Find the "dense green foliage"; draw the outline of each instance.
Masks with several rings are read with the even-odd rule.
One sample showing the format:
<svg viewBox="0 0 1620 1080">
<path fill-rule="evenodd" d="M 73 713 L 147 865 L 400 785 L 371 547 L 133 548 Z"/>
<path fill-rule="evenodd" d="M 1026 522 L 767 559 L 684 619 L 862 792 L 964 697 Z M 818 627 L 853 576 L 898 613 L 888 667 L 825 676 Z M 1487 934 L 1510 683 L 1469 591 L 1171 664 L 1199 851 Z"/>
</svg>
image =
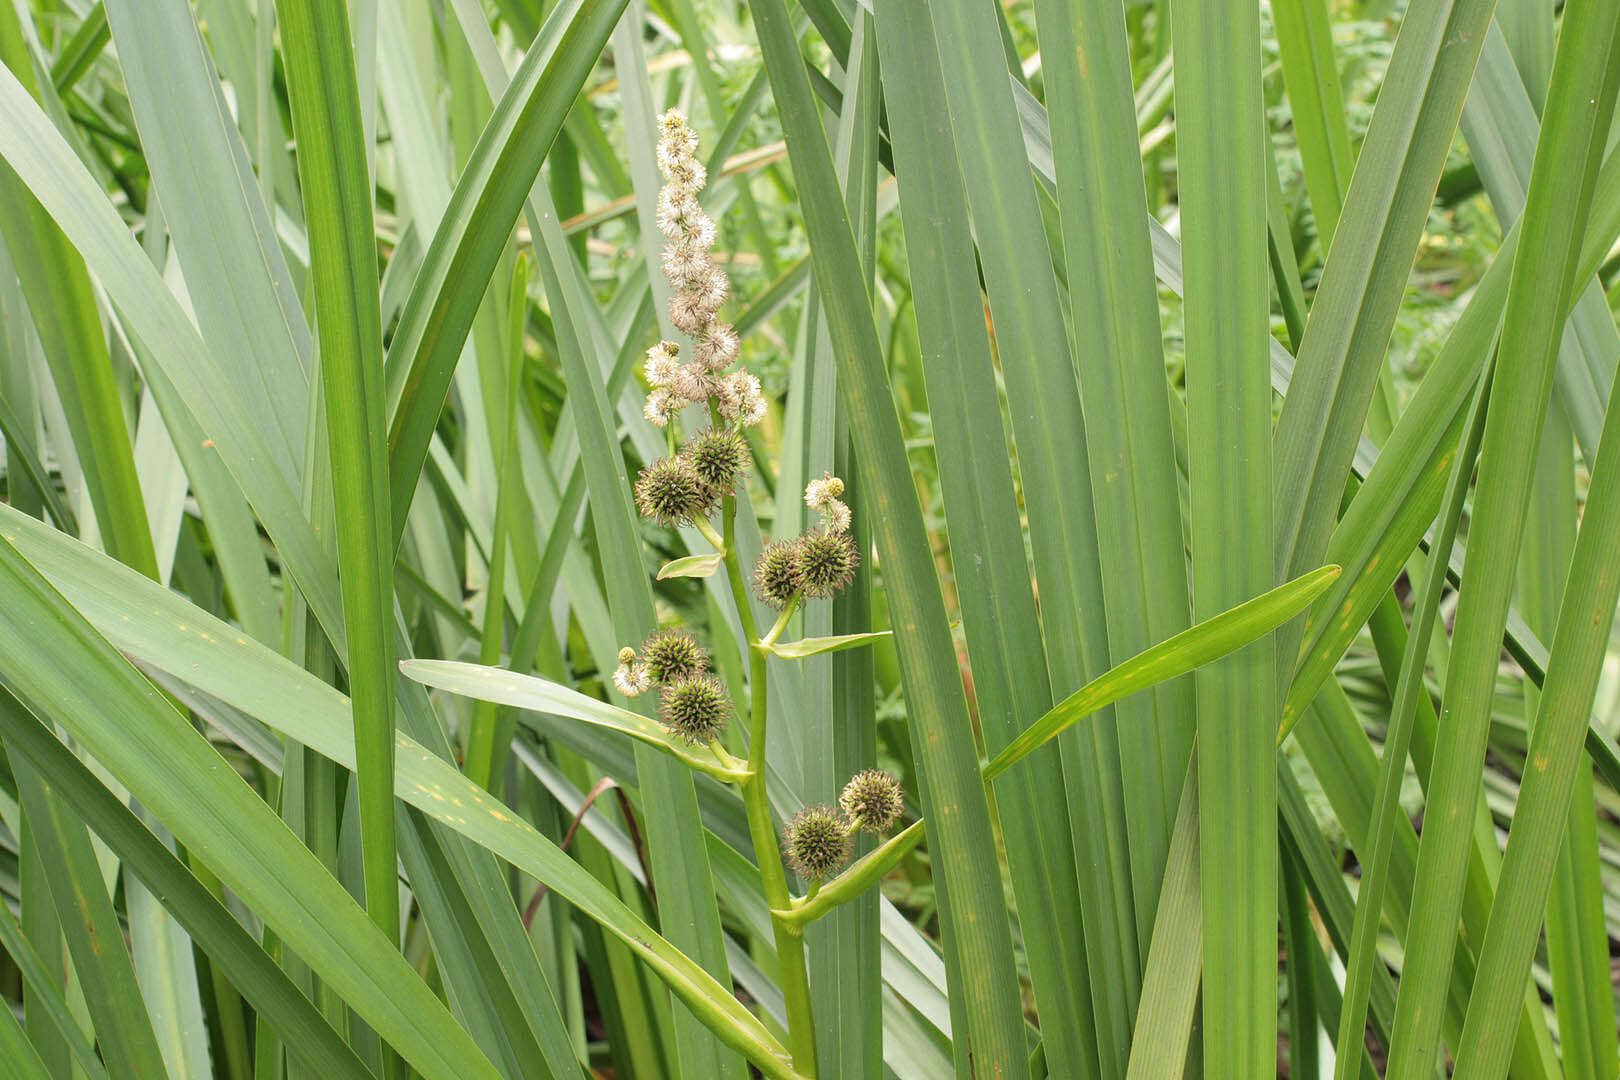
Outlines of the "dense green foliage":
<svg viewBox="0 0 1620 1080">
<path fill-rule="evenodd" d="M 1614 1080 L 1620 944 L 1620 410 L 1608 409 L 1620 348 L 1620 165 L 1609 154 L 1620 71 L 1620 0 L 936 0 L 0 0 L 0 1080 L 614 1077 L 1150 1080 L 1268 1076 Z"/>
</svg>

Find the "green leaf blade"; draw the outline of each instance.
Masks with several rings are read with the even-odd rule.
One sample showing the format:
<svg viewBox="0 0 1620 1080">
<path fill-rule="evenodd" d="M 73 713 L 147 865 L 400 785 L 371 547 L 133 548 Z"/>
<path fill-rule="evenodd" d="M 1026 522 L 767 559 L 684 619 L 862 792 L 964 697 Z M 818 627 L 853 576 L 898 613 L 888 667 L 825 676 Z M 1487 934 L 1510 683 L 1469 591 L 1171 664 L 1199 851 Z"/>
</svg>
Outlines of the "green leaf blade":
<svg viewBox="0 0 1620 1080">
<path fill-rule="evenodd" d="M 1342 570 L 1336 566 L 1325 566 L 1202 622 L 1114 667 L 1058 704 L 985 766 L 985 779 L 994 779 L 1062 730 L 1115 700 L 1192 671 L 1244 647 L 1267 634 L 1306 608 L 1338 578 Z"/>
<path fill-rule="evenodd" d="M 570 0 L 553 8 L 499 102 L 460 178 L 411 289 L 386 357 L 393 543 L 397 546 L 455 366 L 484 292 L 463 287 L 468 280 L 487 282 L 546 154 L 628 0 Z"/>
<path fill-rule="evenodd" d="M 398 937 L 397 846 L 394 829 L 393 566 L 382 379 L 382 339 L 370 178 L 346 5 L 294 0 L 277 3 L 311 249 L 311 270 L 320 341 L 322 395 L 326 411 L 356 745 L 366 901 L 375 922 L 388 937 Z"/>
<path fill-rule="evenodd" d="M 885 510 L 873 515 L 873 537 L 889 578 L 891 611 L 896 624 L 915 629 L 895 638 L 913 711 L 912 740 L 929 780 L 922 798 L 935 830 L 950 906 L 944 920 L 968 1031 L 956 1033 L 958 1060 L 1013 1080 L 1028 1074 L 1005 903 L 998 874 L 973 856 L 993 842 L 983 788 L 974 765 L 967 711 L 946 622 L 944 607 L 909 469 L 847 211 L 790 20 L 782 0 L 751 0 L 750 6 L 783 123 L 814 252 L 813 264 L 838 365 L 839 387 L 865 486 Z"/>
<path fill-rule="evenodd" d="M 1269 168 L 1257 12 L 1241 0 L 1172 4 L 1176 48 L 1177 170 L 1183 241 L 1192 596 L 1194 617 L 1207 618 L 1261 591 L 1274 579 L 1265 547 L 1272 534 L 1272 453 L 1266 179 Z M 1263 1076 L 1276 1066 L 1277 808 L 1274 727 L 1265 704 L 1275 699 L 1274 645 L 1264 639 L 1196 671 L 1199 789 L 1204 806 L 1221 811 L 1199 815 L 1204 954 L 1203 1043 L 1206 1068 L 1215 1076 Z"/>
<path fill-rule="evenodd" d="M 725 779 L 736 774 L 703 750 L 694 748 L 667 733 L 660 724 L 644 716 L 589 697 L 544 679 L 515 673 L 498 668 L 454 661 L 404 660 L 399 667 L 406 676 L 427 685 L 469 697 L 523 709 L 561 715 L 620 732 L 675 757 L 691 767 Z"/>
<path fill-rule="evenodd" d="M 1414 893 L 1413 927 L 1397 1010 L 1390 1074 L 1403 1080 L 1421 1075 L 1434 1061 L 1445 976 L 1451 966 L 1450 931 L 1460 914 L 1465 836 L 1474 818 L 1498 653 L 1509 606 L 1535 452 L 1550 391 L 1560 328 L 1570 305 L 1587 216 L 1617 88 L 1613 51 L 1620 24 L 1605 6 L 1575 4 L 1566 16 L 1524 216 L 1525 235 L 1513 268 L 1469 538 L 1469 575 L 1459 605 Z M 1544 292 L 1548 282 L 1559 283 L 1551 303 Z"/>
<path fill-rule="evenodd" d="M 841 651 L 873 644 L 879 641 L 894 636 L 892 631 L 869 631 L 847 634 L 808 638 L 804 638 L 789 642 L 762 643 L 757 647 L 762 651 L 784 659 L 801 659 L 821 654 Z"/>
</svg>

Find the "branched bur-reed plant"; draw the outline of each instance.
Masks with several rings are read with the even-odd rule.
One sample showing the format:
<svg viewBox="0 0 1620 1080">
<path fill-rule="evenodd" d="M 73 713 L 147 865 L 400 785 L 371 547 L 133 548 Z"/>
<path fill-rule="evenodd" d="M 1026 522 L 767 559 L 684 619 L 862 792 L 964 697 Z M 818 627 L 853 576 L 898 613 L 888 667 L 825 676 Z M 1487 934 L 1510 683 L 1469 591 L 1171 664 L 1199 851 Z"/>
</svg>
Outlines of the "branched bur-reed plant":
<svg viewBox="0 0 1620 1080">
<path fill-rule="evenodd" d="M 667 455 L 641 468 L 632 487 L 641 516 L 661 528 L 691 528 L 712 546 L 663 566 L 659 577 L 726 575 L 747 659 L 747 706 L 743 710 L 713 670 L 711 653 L 689 627 L 669 626 L 620 649 L 612 683 L 628 699 L 656 695 L 660 723 L 540 678 L 451 661 L 414 659 L 403 666 L 412 678 L 454 692 L 614 729 L 736 789 L 743 803 L 762 895 L 769 910 L 787 1026 L 787 1046 L 782 1046 L 716 982 L 694 977 L 698 965 L 661 938 L 655 945 L 659 969 L 699 1019 L 770 1077 L 810 1078 L 818 1071 L 804 927 L 866 893 L 925 837 L 922 819 L 896 832 L 906 801 L 896 777 L 868 767 L 849 778 L 835 804 L 811 805 L 778 822 L 767 793 L 770 656 L 788 661 L 874 643 L 888 631 L 781 640 L 805 601 L 829 600 L 847 589 L 862 566 L 843 480 L 829 471 L 807 483 L 803 498 L 817 519 L 803 534 L 768 542 L 750 567 L 739 556 L 737 510 L 747 493 L 752 450 L 743 432 L 764 417 L 767 405 L 757 377 L 735 365 L 740 349 L 735 329 L 716 318 L 730 283 L 710 255 L 717 227 L 696 201 L 706 177 L 695 156 L 698 140 L 678 111 L 661 117 L 657 161 L 665 180 L 658 201 L 657 225 L 667 240 L 661 263 L 671 285 L 669 320 L 690 342 L 661 341 L 648 350 L 643 370 L 648 386 L 644 415 L 667 434 Z M 988 785 L 1059 734 L 1117 700 L 1195 669 L 1265 635 L 1303 610 L 1338 577 L 1338 566 L 1313 571 L 1174 635 L 1099 675 L 1026 727 L 980 770 Z M 851 865 L 854 836 L 860 831 L 891 836 Z M 746 733 L 744 758 L 736 757 L 722 740 L 728 725 L 740 719 Z M 754 615 L 755 598 L 777 617 L 762 631 Z M 789 869 L 805 883 L 802 895 L 792 894 Z"/>
<path fill-rule="evenodd" d="M 804 807 L 778 831 L 767 794 L 768 654 L 807 656 L 839 643 L 831 639 L 803 641 L 790 654 L 775 650 L 795 611 L 806 599 L 829 599 L 849 587 L 860 563 L 842 480 L 829 472 L 806 485 L 805 503 L 819 513 L 820 523 L 797 537 L 768 544 L 751 569 L 754 592 L 780 615 L 762 635 L 755 621 L 736 541 L 736 502 L 746 497 L 751 453 L 742 429 L 759 423 L 767 410 L 759 379 L 742 367 L 727 371 L 739 355 L 736 331 L 716 316 L 730 289 L 727 274 L 709 257 L 717 226 L 697 202 L 706 174 L 696 157 L 697 139 L 682 113 L 673 109 L 661 116 L 657 163 L 665 181 L 658 198 L 657 224 L 666 239 L 661 262 L 671 287 L 668 309 L 671 324 L 692 340 L 688 360 L 677 342 L 661 341 L 648 350 L 643 372 L 649 385 L 645 416 L 667 432 L 670 455 L 643 467 L 634 485 L 635 504 L 643 517 L 664 527 L 691 526 L 711 543 L 725 568 L 746 642 L 749 673 L 746 762 L 735 763 L 718 738 L 739 709 L 711 670 L 708 653 L 686 629 L 662 629 L 636 647 L 624 647 L 612 681 L 628 698 L 657 690 L 661 719 L 668 734 L 731 765 L 746 809 L 763 894 L 772 911 L 794 1068 L 813 1076 L 815 1040 L 802 927 L 873 885 L 921 836 L 920 826 L 904 832 L 846 872 L 856 831 L 889 832 L 905 807 L 899 782 L 889 773 L 868 769 L 849 779 L 838 804 Z M 804 897 L 792 896 L 784 863 L 809 884 Z M 688 425 L 689 406 L 705 417 Z"/>
</svg>

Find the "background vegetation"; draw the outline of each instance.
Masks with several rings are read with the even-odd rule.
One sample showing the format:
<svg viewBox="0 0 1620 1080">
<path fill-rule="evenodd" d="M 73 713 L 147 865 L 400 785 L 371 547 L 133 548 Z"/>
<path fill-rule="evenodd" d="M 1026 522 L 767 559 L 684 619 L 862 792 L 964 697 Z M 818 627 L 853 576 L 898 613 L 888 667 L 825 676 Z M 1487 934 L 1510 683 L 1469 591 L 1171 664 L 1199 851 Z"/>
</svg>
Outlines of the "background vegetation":
<svg viewBox="0 0 1620 1080">
<path fill-rule="evenodd" d="M 0 1074 L 9 1077 L 737 1077 L 1319 1077 L 1615 1077 L 1620 898 L 1620 656 L 1611 634 L 1620 575 L 1620 427 L 1605 423 L 1620 345 L 1620 170 L 1610 158 L 1620 25 L 1616 0 L 1269 0 L 801 0 L 0 0 L 0 747 Z M 742 356 L 771 401 L 749 438 L 756 476 L 725 541 L 742 559 L 815 523 L 803 488 L 827 469 L 845 478 L 863 564 L 852 589 L 793 616 L 790 638 L 894 630 L 874 646 L 769 663 L 768 809 L 780 823 L 870 766 L 894 772 L 928 835 L 881 882 L 805 930 L 815 1055 L 790 1061 L 781 956 L 738 792 L 604 723 L 619 651 L 665 625 L 693 629 L 737 703 L 757 678 L 726 576 L 657 576 L 667 562 L 713 550 L 700 532 L 637 520 L 629 483 L 667 444 L 643 415 L 645 350 L 671 333 L 659 265 L 657 115 L 678 106 L 698 132 Z M 1309 574 L 1310 614 L 1195 635 L 1132 662 L 1193 624 Z M 466 661 L 541 676 L 490 702 L 422 660 Z M 746 757 L 744 724 L 729 725 L 724 749 Z"/>
</svg>

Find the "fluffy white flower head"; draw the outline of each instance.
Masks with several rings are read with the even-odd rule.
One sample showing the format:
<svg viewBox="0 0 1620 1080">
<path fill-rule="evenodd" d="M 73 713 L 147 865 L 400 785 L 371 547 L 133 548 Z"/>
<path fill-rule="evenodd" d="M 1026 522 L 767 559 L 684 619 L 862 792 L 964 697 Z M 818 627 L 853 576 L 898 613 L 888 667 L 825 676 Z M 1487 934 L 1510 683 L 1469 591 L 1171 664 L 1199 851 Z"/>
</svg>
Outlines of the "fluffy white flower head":
<svg viewBox="0 0 1620 1080">
<path fill-rule="evenodd" d="M 713 223 L 704 212 L 694 196 L 673 186 L 665 186 L 660 192 L 655 215 L 655 226 L 671 241 L 696 241 L 693 232 L 701 227 L 709 242 L 698 245 L 705 249 L 712 244 L 714 229 Z"/>
<path fill-rule="evenodd" d="M 647 351 L 647 358 L 644 365 L 644 372 L 650 385 L 655 388 L 667 387 L 670 383 L 679 367 L 678 354 L 678 347 L 674 342 L 662 341 Z"/>
<path fill-rule="evenodd" d="M 645 663 L 638 659 L 633 648 L 625 647 L 619 654 L 620 662 L 613 675 L 613 681 L 618 690 L 627 697 L 633 698 L 646 691 L 651 686 L 651 678 Z"/>
<path fill-rule="evenodd" d="M 719 411 L 727 418 L 747 426 L 753 426 L 762 420 L 766 412 L 766 404 L 759 379 L 744 369 L 739 369 L 720 380 L 717 387 Z"/>
<path fill-rule="evenodd" d="M 813 509 L 822 509 L 842 495 L 845 483 L 839 478 L 834 476 L 829 472 L 825 472 L 823 478 L 813 480 L 808 483 L 805 491 L 804 500 L 807 506 Z"/>
<path fill-rule="evenodd" d="M 695 153 L 698 144 L 696 134 L 689 126 L 685 114 L 677 108 L 671 108 L 659 117 L 659 147 L 673 156 L 689 156 Z"/>
<path fill-rule="evenodd" d="M 658 118 L 657 163 L 665 182 L 658 195 L 655 225 L 667 240 L 661 256 L 661 268 L 671 287 L 668 302 L 669 323 L 694 341 L 691 363 L 681 364 L 676 344 L 662 341 L 649 352 L 644 368 L 651 389 L 643 413 L 655 426 L 666 427 L 686 403 L 704 403 L 714 397 L 723 416 L 747 426 L 760 422 L 768 408 L 758 380 L 744 371 L 718 379 L 717 374 L 737 360 L 740 344 L 734 327 L 716 318 L 731 291 L 728 275 L 707 255 L 717 238 L 717 226 L 697 200 L 707 178 L 703 165 L 697 160 L 698 139 L 681 110 L 670 109 Z"/>
<path fill-rule="evenodd" d="M 649 393 L 644 406 L 644 415 L 647 420 L 659 428 L 667 427 L 672 417 L 687 402 L 666 388 L 655 388 Z"/>
<path fill-rule="evenodd" d="M 728 323 L 712 322 L 704 335 L 697 340 L 694 349 L 694 357 L 711 370 L 717 371 L 730 365 L 738 356 L 740 343 L 735 329 Z"/>
<path fill-rule="evenodd" d="M 681 366 L 676 370 L 669 387 L 671 392 L 688 401 L 695 403 L 706 402 L 713 392 L 713 380 L 709 372 L 699 364 L 694 363 Z"/>
</svg>

